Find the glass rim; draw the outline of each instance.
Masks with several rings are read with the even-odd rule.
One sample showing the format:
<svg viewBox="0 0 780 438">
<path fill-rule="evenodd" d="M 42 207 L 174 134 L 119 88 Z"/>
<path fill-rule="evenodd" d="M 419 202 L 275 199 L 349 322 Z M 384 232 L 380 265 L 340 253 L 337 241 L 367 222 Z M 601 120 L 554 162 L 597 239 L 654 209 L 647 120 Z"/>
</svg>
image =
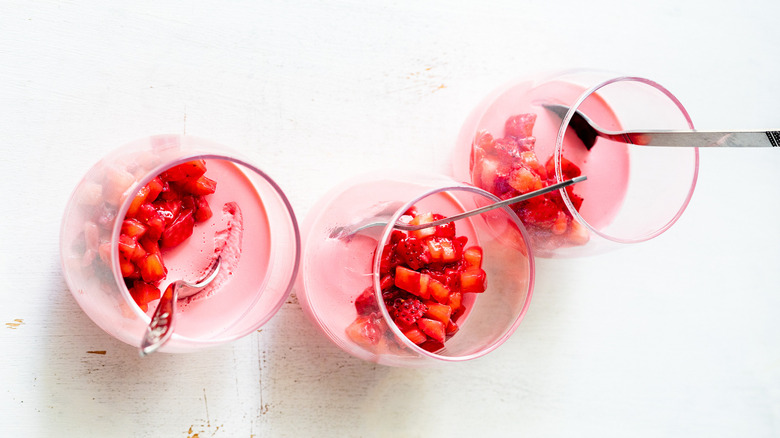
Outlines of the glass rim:
<svg viewBox="0 0 780 438">
<path fill-rule="evenodd" d="M 285 207 L 294 232 L 295 244 L 295 255 L 293 268 L 284 293 L 276 304 L 270 310 L 264 318 L 253 324 L 251 328 L 231 336 L 205 339 L 181 335 L 174 331 L 170 340 L 180 340 L 204 346 L 221 344 L 239 339 L 256 330 L 276 314 L 292 292 L 300 265 L 301 253 L 301 238 L 298 222 L 291 204 L 279 185 L 266 173 L 251 163 L 235 155 L 215 153 L 192 152 L 183 155 L 173 160 L 161 163 L 145 173 L 144 177 L 140 179 L 124 193 L 135 194 L 159 174 L 174 166 L 198 159 L 207 159 L 228 161 L 248 169 L 263 178 L 273 189 Z M 123 221 L 131 203 L 134 196 L 127 196 L 122 202 L 117 212 L 117 219 L 112 230 L 111 239 L 111 270 L 117 286 L 122 297 L 133 311 L 134 315 L 147 325 L 151 322 L 151 317 L 137 305 L 124 282 L 121 272 L 118 255 L 118 243 Z M 199 141 L 199 137 L 187 136 L 178 137 Z M 258 294 L 257 299 L 262 293 L 262 289 Z"/>
<path fill-rule="evenodd" d="M 562 163 L 563 141 L 573 115 L 587 98 L 606 86 L 620 82 L 635 82 L 655 88 L 668 98 L 678 109 L 683 116 L 690 129 L 694 129 L 693 122 L 689 114 L 677 97 L 672 94 L 669 90 L 653 80 L 637 76 L 622 75 L 610 78 L 597 83 L 584 91 L 570 107 L 560 124 L 553 154 L 555 167 L 556 181 L 563 181 Z M 675 214 L 667 222 L 657 229 L 636 238 L 624 238 L 608 234 L 596 229 L 586 220 L 578 212 L 565 189 L 559 190 L 562 198 L 570 213 L 591 232 L 606 240 L 622 244 L 640 243 L 654 238 L 662 234 L 677 222 L 686 209 L 692 198 L 698 179 L 700 157 L 698 148 L 694 148 L 694 161 L 692 181 L 684 200 Z"/>
<path fill-rule="evenodd" d="M 488 346 L 468 355 L 458 356 L 447 356 L 428 351 L 413 343 L 392 320 L 384 303 L 380 282 L 380 266 L 382 255 L 382 249 L 388 241 L 394 228 L 392 224 L 396 223 L 403 213 L 424 198 L 443 192 L 454 191 L 461 191 L 473 193 L 484 197 L 493 202 L 497 202 L 501 200 L 491 193 L 475 186 L 465 184 L 451 185 L 430 189 L 412 199 L 397 209 L 383 230 L 375 251 L 372 267 L 372 275 L 374 294 L 384 321 L 400 343 L 421 356 L 447 362 L 460 362 L 478 358 L 493 351 L 509 339 L 517 329 L 527 313 L 533 294 L 535 279 L 535 260 L 532 247 L 525 226 L 513 210 L 506 205 L 496 210 L 501 210 L 510 217 L 519 230 L 528 253 L 529 283 L 525 301 L 514 321 L 505 332 Z"/>
</svg>

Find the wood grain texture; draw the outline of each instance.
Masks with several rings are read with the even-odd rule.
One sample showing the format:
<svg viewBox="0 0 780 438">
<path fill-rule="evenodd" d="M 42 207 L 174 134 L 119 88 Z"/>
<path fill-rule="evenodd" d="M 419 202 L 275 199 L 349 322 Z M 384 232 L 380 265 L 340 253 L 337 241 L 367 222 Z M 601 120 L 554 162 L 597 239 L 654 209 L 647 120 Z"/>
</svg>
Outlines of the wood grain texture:
<svg viewBox="0 0 780 438">
<path fill-rule="evenodd" d="M 71 189 L 102 154 L 131 140 L 158 133 L 185 133 L 209 138 L 241 150 L 279 182 L 301 219 L 324 192 L 350 175 L 387 168 L 447 173 L 451 146 L 468 111 L 491 89 L 517 76 L 557 68 L 598 67 L 654 78 L 678 95 L 700 128 L 777 129 L 780 61 L 776 53 L 778 3 L 760 0 L 708 2 L 668 0 L 653 3 L 505 1 L 487 7 L 481 2 L 240 1 L 232 2 L 97 2 L 0 0 L 0 226 L 0 435 L 40 437 L 174 437 L 425 436 L 646 436 L 771 437 L 780 435 L 780 195 L 778 151 L 702 151 L 700 179 L 695 196 L 679 223 L 655 241 L 585 260 L 538 260 L 535 294 L 527 318 L 507 344 L 480 360 L 433 369 L 394 369 L 363 362 L 343 353 L 310 325 L 293 295 L 269 323 L 243 340 L 195 354 L 138 356 L 135 350 L 104 334 L 77 306 L 62 278 L 58 253 L 59 222 Z"/>
</svg>

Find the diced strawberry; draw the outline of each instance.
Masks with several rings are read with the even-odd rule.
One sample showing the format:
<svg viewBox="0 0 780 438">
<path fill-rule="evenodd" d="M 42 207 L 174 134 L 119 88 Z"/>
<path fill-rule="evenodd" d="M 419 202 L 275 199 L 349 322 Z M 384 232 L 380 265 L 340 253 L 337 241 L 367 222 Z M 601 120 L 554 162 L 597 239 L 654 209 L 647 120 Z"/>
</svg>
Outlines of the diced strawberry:
<svg viewBox="0 0 780 438">
<path fill-rule="evenodd" d="M 386 275 L 380 278 L 380 287 L 383 291 L 388 289 L 393 286 L 394 286 L 394 279 L 392 275 Z"/>
<path fill-rule="evenodd" d="M 157 210 L 151 203 L 145 203 L 140 206 L 136 216 L 139 221 L 147 226 L 147 236 L 152 239 L 159 239 L 166 226 L 165 220 Z"/>
<path fill-rule="evenodd" d="M 368 315 L 375 312 L 379 312 L 379 308 L 374 292 L 373 287 L 369 287 L 359 296 L 355 299 L 355 305 L 358 315 Z"/>
<path fill-rule="evenodd" d="M 170 168 L 163 172 L 160 176 L 163 181 L 176 181 L 193 180 L 198 178 L 206 172 L 206 164 L 204 160 L 196 160 L 187 162 Z"/>
<path fill-rule="evenodd" d="M 543 188 L 544 187 L 544 183 L 539 175 L 526 167 L 519 167 L 512 170 L 509 175 L 508 182 L 509 185 L 521 194 L 526 193 Z"/>
<path fill-rule="evenodd" d="M 111 241 L 101 241 L 98 247 L 98 255 L 101 261 L 109 265 L 111 258 Z"/>
<path fill-rule="evenodd" d="M 445 324 L 440 321 L 424 317 L 422 317 L 417 320 L 417 324 L 421 331 L 431 338 L 435 341 L 439 342 L 444 343 L 445 339 Z"/>
<path fill-rule="evenodd" d="M 419 299 L 413 298 L 403 299 L 405 298 L 397 298 L 387 306 L 388 312 L 395 323 L 400 327 L 407 327 L 413 325 L 427 310 L 427 306 L 422 303 Z"/>
<path fill-rule="evenodd" d="M 148 303 L 160 298 L 160 290 L 153 285 L 138 280 L 132 283 L 134 284 L 128 289 L 131 295 L 138 306 L 145 312 L 148 310 Z"/>
<path fill-rule="evenodd" d="M 192 235 L 195 222 L 191 210 L 183 210 L 170 226 L 163 231 L 160 242 L 160 246 L 163 248 L 169 248 L 177 246 Z"/>
<path fill-rule="evenodd" d="M 485 291 L 487 287 L 487 277 L 484 270 L 477 268 L 470 268 L 460 273 L 460 283 L 461 291 L 465 293 L 472 292 L 477 293 L 481 293 Z"/>
<path fill-rule="evenodd" d="M 411 225 L 421 225 L 427 223 L 433 222 L 433 213 L 423 213 L 415 216 L 409 223 Z M 430 227 L 408 232 L 410 236 L 420 239 L 433 235 L 436 231 L 434 227 Z"/>
<path fill-rule="evenodd" d="M 428 309 L 424 312 L 424 316 L 441 322 L 446 325 L 449 321 L 452 310 L 450 306 L 444 304 L 429 302 L 426 305 Z"/>
<path fill-rule="evenodd" d="M 151 180 L 146 186 L 150 190 L 146 198 L 146 202 L 154 202 L 158 197 L 163 190 L 164 184 L 161 178 L 158 176 Z"/>
<path fill-rule="evenodd" d="M 414 237 L 410 237 L 399 241 L 395 250 L 402 263 L 404 263 L 410 268 L 417 271 L 431 262 L 431 255 L 423 241 Z"/>
<path fill-rule="evenodd" d="M 167 272 L 164 266 L 160 255 L 156 254 L 148 254 L 139 261 L 138 266 L 140 269 L 141 277 L 145 282 L 154 283 L 163 279 Z"/>
<path fill-rule="evenodd" d="M 567 194 L 573 205 L 578 212 L 583 202 L 583 198 L 573 192 L 574 188 L 573 186 L 569 186 L 567 187 L 566 188 Z"/>
<path fill-rule="evenodd" d="M 418 345 L 424 343 L 428 339 L 426 335 L 416 326 L 412 326 L 404 330 L 403 333 L 411 342 Z"/>
<path fill-rule="evenodd" d="M 561 235 L 565 233 L 567 229 L 568 217 L 563 211 L 559 211 L 558 216 L 551 228 L 552 233 L 557 235 Z"/>
<path fill-rule="evenodd" d="M 463 258 L 465 262 L 465 267 L 472 267 L 481 268 L 483 255 L 482 248 L 478 246 L 472 246 L 463 250 Z"/>
<path fill-rule="evenodd" d="M 391 231 L 390 241 L 392 244 L 396 244 L 400 242 L 402 240 L 408 238 L 407 233 L 401 230 L 395 230 L 395 229 Z"/>
<path fill-rule="evenodd" d="M 149 236 L 145 236 L 138 240 L 140 246 L 148 253 L 160 255 L 161 257 L 161 252 L 159 246 L 158 240 L 149 237 Z"/>
<path fill-rule="evenodd" d="M 211 218 L 213 214 L 208 202 L 203 196 L 196 196 L 195 199 L 196 207 L 194 215 L 195 220 L 198 224 L 206 221 Z"/>
<path fill-rule="evenodd" d="M 216 190 L 216 181 L 212 180 L 204 175 L 194 180 L 189 179 L 176 183 L 184 192 L 199 196 L 209 195 L 214 193 Z"/>
<path fill-rule="evenodd" d="M 536 114 L 530 113 L 511 116 L 506 120 L 504 130 L 504 135 L 519 138 L 523 138 L 531 136 L 536 119 Z"/>
<path fill-rule="evenodd" d="M 494 147 L 496 156 L 503 160 L 510 160 L 518 157 L 522 151 L 518 142 L 515 138 L 511 137 L 506 137 L 495 140 Z"/>
<path fill-rule="evenodd" d="M 421 348 L 427 351 L 434 353 L 440 350 L 444 347 L 444 342 L 437 341 L 429 338 L 429 339 L 421 344 L 417 345 Z"/>
<path fill-rule="evenodd" d="M 368 316 L 360 316 L 345 329 L 347 336 L 356 343 L 366 348 L 371 348 L 377 345 L 380 341 L 382 337 L 382 333 L 381 326 L 373 315 Z"/>
<path fill-rule="evenodd" d="M 141 275 L 141 273 L 136 265 L 125 256 L 120 256 L 119 258 L 120 268 L 123 278 L 139 278 Z"/>
<path fill-rule="evenodd" d="M 448 305 L 453 313 L 461 309 L 462 305 L 462 292 L 454 292 L 449 295 Z"/>
<path fill-rule="evenodd" d="M 445 224 L 435 227 L 435 236 L 449 239 L 453 239 L 456 237 L 455 232 L 455 226 L 454 222 L 450 222 Z M 436 220 L 444 219 L 445 217 L 440 214 L 433 214 L 433 219 Z"/>
<path fill-rule="evenodd" d="M 445 284 L 435 279 L 431 278 L 428 284 L 428 290 L 429 296 L 435 300 L 440 303 L 448 303 L 451 291 Z"/>
<path fill-rule="evenodd" d="M 149 187 L 144 186 L 136 193 L 128 208 L 127 212 L 127 216 L 134 217 L 137 213 L 142 204 L 144 204 L 149 193 Z"/>
<path fill-rule="evenodd" d="M 557 219 L 561 208 L 547 196 L 538 196 L 523 202 L 522 209 L 520 215 L 524 222 L 529 223 L 535 226 L 549 229 L 554 224 Z"/>
<path fill-rule="evenodd" d="M 399 288 L 425 299 L 429 297 L 428 285 L 431 279 L 429 275 L 425 274 L 406 268 L 402 266 L 397 266 L 395 274 L 395 285 Z"/>
<path fill-rule="evenodd" d="M 123 221 L 121 229 L 121 233 L 130 237 L 138 239 L 146 233 L 147 227 L 138 220 L 134 218 L 130 218 Z"/>
<path fill-rule="evenodd" d="M 164 220 L 166 227 L 170 226 L 179 215 L 182 209 L 182 201 L 177 199 L 172 200 L 160 200 L 156 201 L 152 204 L 155 209 Z"/>
<path fill-rule="evenodd" d="M 561 157 L 561 168 L 564 181 L 581 175 L 581 169 L 571 161 L 562 156 Z M 555 165 L 553 155 L 547 161 L 545 167 L 549 176 L 555 175 Z"/>
<path fill-rule="evenodd" d="M 145 256 L 146 252 L 141 246 L 138 242 L 136 238 L 131 237 L 125 234 L 120 234 L 118 244 L 118 248 L 121 255 L 122 255 L 131 261 L 136 262 Z"/>
<path fill-rule="evenodd" d="M 453 321 L 449 320 L 446 326 L 445 331 L 445 335 L 449 337 L 454 335 L 459 330 L 459 326 Z"/>
<path fill-rule="evenodd" d="M 540 163 L 536 154 L 534 151 L 527 151 L 520 154 L 520 163 L 525 167 L 529 169 L 538 175 L 542 181 L 547 179 L 548 175 L 547 171 L 544 165 Z"/>
</svg>

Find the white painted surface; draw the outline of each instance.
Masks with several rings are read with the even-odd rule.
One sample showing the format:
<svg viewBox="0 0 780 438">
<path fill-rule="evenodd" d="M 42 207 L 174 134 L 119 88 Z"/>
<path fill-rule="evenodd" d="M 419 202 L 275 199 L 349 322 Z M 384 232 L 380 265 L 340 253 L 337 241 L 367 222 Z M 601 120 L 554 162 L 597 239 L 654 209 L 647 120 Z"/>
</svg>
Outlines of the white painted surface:
<svg viewBox="0 0 780 438">
<path fill-rule="evenodd" d="M 58 259 L 58 225 L 67 197 L 83 173 L 105 152 L 138 137 L 167 132 L 201 135 L 244 151 L 280 182 L 301 218 L 328 188 L 355 173 L 388 167 L 446 173 L 449 149 L 470 107 L 503 81 L 535 71 L 574 67 L 600 67 L 654 78 L 678 95 L 700 128 L 780 128 L 780 58 L 778 54 L 780 3 L 771 0 L 702 2 L 506 1 L 489 8 L 480 2 L 306 2 L 284 1 L 97 2 L 1 0 L 0 5 L 0 278 L 0 435 L 41 437 L 482 436 L 648 436 L 767 437 L 780 435 L 780 205 L 780 150 L 706 150 L 701 153 L 701 176 L 695 197 L 679 223 L 659 239 L 618 252 L 588 259 L 539 261 L 537 289 L 527 318 L 511 341 L 482 360 L 430 370 L 389 369 L 350 358 L 312 328 L 293 297 L 261 331 L 232 344 L 194 355 L 161 355 L 140 359 L 134 350 L 105 335 L 81 312 L 63 282 Z"/>
</svg>

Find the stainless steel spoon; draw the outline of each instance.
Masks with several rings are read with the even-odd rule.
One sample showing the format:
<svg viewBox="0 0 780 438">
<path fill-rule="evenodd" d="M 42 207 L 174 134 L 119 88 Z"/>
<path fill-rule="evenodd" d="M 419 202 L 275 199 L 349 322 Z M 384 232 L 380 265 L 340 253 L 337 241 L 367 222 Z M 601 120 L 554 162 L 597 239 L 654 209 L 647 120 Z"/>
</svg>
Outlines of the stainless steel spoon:
<svg viewBox="0 0 780 438">
<path fill-rule="evenodd" d="M 178 300 L 193 295 L 216 278 L 221 266 L 221 257 L 217 257 L 211 265 L 207 274 L 201 279 L 193 283 L 183 280 L 178 280 L 171 283 L 162 295 L 140 346 L 139 352 L 142 357 L 154 352 L 166 343 L 173 333 L 176 320 L 176 306 Z"/>
<path fill-rule="evenodd" d="M 597 126 L 594 122 L 581 112 L 575 111 L 569 123 L 572 128 L 588 150 L 592 148 L 598 136 L 623 143 L 646 146 L 683 147 L 780 147 L 780 131 L 700 131 L 696 130 L 682 131 L 607 131 Z M 563 119 L 569 110 L 568 106 L 557 104 L 545 104 L 541 105 Z"/>
<path fill-rule="evenodd" d="M 579 176 L 574 178 L 534 191 L 501 201 L 479 208 L 431 222 L 418 225 L 410 225 L 399 222 L 395 223 L 394 228 L 406 231 L 414 231 L 422 229 L 441 225 L 468 217 L 529 199 L 533 197 L 545 194 L 565 187 L 586 180 L 586 176 Z M 354 224 L 348 226 L 338 227 L 331 231 L 330 238 L 348 238 L 357 233 L 368 228 L 381 226 L 385 226 L 389 223 L 372 216 L 369 221 L 365 221 Z"/>
</svg>

